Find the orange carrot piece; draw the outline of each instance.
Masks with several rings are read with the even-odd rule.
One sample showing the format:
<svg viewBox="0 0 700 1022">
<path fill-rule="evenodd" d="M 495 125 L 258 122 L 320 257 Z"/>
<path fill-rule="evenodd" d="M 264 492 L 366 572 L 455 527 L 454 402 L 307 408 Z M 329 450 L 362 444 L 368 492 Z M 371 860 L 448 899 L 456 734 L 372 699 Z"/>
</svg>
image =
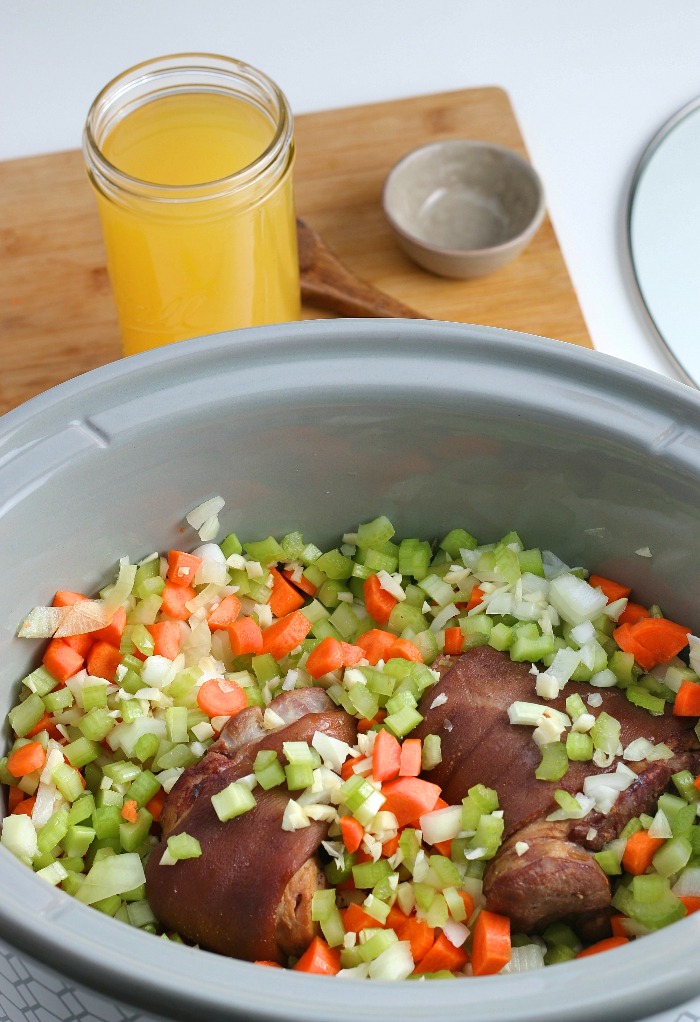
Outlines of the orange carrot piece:
<svg viewBox="0 0 700 1022">
<path fill-rule="evenodd" d="M 63 640 L 54 638 L 50 640 L 43 657 L 42 662 L 49 672 L 60 682 L 64 682 L 83 668 L 84 658 Z"/>
<path fill-rule="evenodd" d="M 46 751 L 40 742 L 29 742 L 13 750 L 8 757 L 6 766 L 9 773 L 16 778 L 20 778 L 37 770 L 42 769 L 46 761 Z"/>
<path fill-rule="evenodd" d="M 408 639 L 400 638 L 396 638 L 392 645 L 388 648 L 387 655 L 388 659 L 399 658 L 414 662 L 423 662 L 423 657 L 418 647 Z"/>
<path fill-rule="evenodd" d="M 240 613 L 241 607 L 241 603 L 238 597 L 234 594 L 229 594 L 223 598 L 220 602 L 211 612 L 208 617 L 208 624 L 211 631 L 222 629 L 228 629 L 236 620 Z"/>
<path fill-rule="evenodd" d="M 392 611 L 398 602 L 397 598 L 383 588 L 377 574 L 371 574 L 363 583 L 363 590 L 365 606 L 369 615 L 377 624 L 384 625 L 388 623 Z"/>
<path fill-rule="evenodd" d="M 293 968 L 297 971 L 326 975 L 336 975 L 341 969 L 339 952 L 335 948 L 331 948 L 321 937 L 316 936 Z"/>
<path fill-rule="evenodd" d="M 83 594 L 71 591 L 57 591 L 52 602 L 52 607 L 63 607 L 72 606 L 77 602 L 88 598 Z"/>
<path fill-rule="evenodd" d="M 312 650 L 307 659 L 305 668 L 314 679 L 318 679 L 324 675 L 337 670 L 344 665 L 344 655 L 341 642 L 331 636 L 327 636 Z"/>
<path fill-rule="evenodd" d="M 656 663 L 664 663 L 683 650 L 688 644 L 688 628 L 665 618 L 650 617 L 641 619 L 629 627 L 636 642 L 653 654 Z"/>
<path fill-rule="evenodd" d="M 243 617 L 236 620 L 229 626 L 228 631 L 231 648 L 235 656 L 262 653 L 263 645 L 263 633 L 257 621 L 251 617 Z"/>
<path fill-rule="evenodd" d="M 361 755 L 346 760 L 341 767 L 341 776 L 343 780 L 349 779 L 355 771 L 353 769 L 354 765 L 358 764 L 367 758 Z"/>
<path fill-rule="evenodd" d="M 168 553 L 168 563 L 167 580 L 175 585 L 186 586 L 191 586 L 194 580 L 197 571 L 202 562 L 202 558 L 196 556 L 179 550 L 170 550 Z"/>
<path fill-rule="evenodd" d="M 31 817 L 36 801 L 35 795 L 30 797 L 26 797 L 14 807 L 11 811 L 13 815 L 19 815 L 23 814 Z"/>
<path fill-rule="evenodd" d="M 700 716 L 700 684 L 691 681 L 687 679 L 683 679 L 675 698 L 673 706 L 673 714 L 677 716 L 688 716 L 693 717 Z"/>
<path fill-rule="evenodd" d="M 473 930 L 472 953 L 472 969 L 475 976 L 497 974 L 511 959 L 511 949 L 510 919 L 506 916 L 483 909 L 478 916 Z"/>
<path fill-rule="evenodd" d="M 27 796 L 23 790 L 17 786 L 11 785 L 8 789 L 8 793 L 7 806 L 10 812 L 13 813 L 15 809 Z"/>
<path fill-rule="evenodd" d="M 387 925 L 394 929 L 399 939 L 410 943 L 413 960 L 417 964 L 421 962 L 434 945 L 435 941 L 435 929 L 431 927 L 423 920 L 414 915 L 408 917 L 399 912 L 392 923 L 387 918 Z"/>
<path fill-rule="evenodd" d="M 626 608 L 618 618 L 618 624 L 633 624 L 643 618 L 650 617 L 650 611 L 642 605 L 634 602 L 628 602 Z"/>
<path fill-rule="evenodd" d="M 462 900 L 463 901 L 466 913 L 466 919 L 469 920 L 473 914 L 475 908 L 473 899 L 467 891 L 458 888 L 458 893 Z"/>
<path fill-rule="evenodd" d="M 433 973 L 444 970 L 455 972 L 463 969 L 468 960 L 468 954 L 461 948 L 455 947 L 441 931 L 430 948 L 423 956 L 414 970 L 414 974 Z"/>
<path fill-rule="evenodd" d="M 263 631 L 263 652 L 271 654 L 276 660 L 280 660 L 299 646 L 311 630 L 312 624 L 300 610 L 296 610 L 275 622 Z"/>
<path fill-rule="evenodd" d="M 399 827 L 417 824 L 420 816 L 434 809 L 440 794 L 440 789 L 437 785 L 419 778 L 409 777 L 400 777 L 383 785 L 382 792 L 386 799 L 382 809 L 392 813 L 396 816 Z"/>
<path fill-rule="evenodd" d="M 630 942 L 628 937 L 624 936 L 612 936 L 599 941 L 577 953 L 576 959 L 582 958 L 625 945 Z"/>
<path fill-rule="evenodd" d="M 460 627 L 456 626 L 444 629 L 444 653 L 450 655 L 459 655 L 463 650 L 464 636 Z"/>
<path fill-rule="evenodd" d="M 110 682 L 114 680 L 116 671 L 121 662 L 122 654 L 118 648 L 106 642 L 98 641 L 93 646 L 89 654 L 86 667 L 90 675 L 103 678 Z"/>
<path fill-rule="evenodd" d="M 270 571 L 273 581 L 272 589 L 268 603 L 276 617 L 280 618 L 302 607 L 306 601 L 304 595 L 275 568 L 271 566 Z"/>
<path fill-rule="evenodd" d="M 197 702 L 200 708 L 211 717 L 224 716 L 232 717 L 241 711 L 247 704 L 247 699 L 245 691 L 236 681 L 216 678 L 207 680 L 197 691 Z"/>
<path fill-rule="evenodd" d="M 594 588 L 600 588 L 610 603 L 622 598 L 628 597 L 631 592 L 631 587 L 626 586 L 602 576 L 595 574 L 591 574 L 588 579 L 588 583 Z"/>
<path fill-rule="evenodd" d="M 168 617 L 180 620 L 188 620 L 190 613 L 185 604 L 196 597 L 196 592 L 194 588 L 190 586 L 182 584 L 176 584 L 166 581 L 162 596 L 163 601 L 161 607 L 162 613 Z"/>
<path fill-rule="evenodd" d="M 432 846 L 438 854 L 442 855 L 448 858 L 451 858 L 451 848 L 452 842 L 450 838 L 449 840 L 435 842 Z"/>
<path fill-rule="evenodd" d="M 381 724 L 387 715 L 386 710 L 380 708 L 373 718 L 359 718 L 357 725 L 357 729 L 359 733 L 365 733 L 370 730 L 376 725 Z"/>
<path fill-rule="evenodd" d="M 627 840 L 622 859 L 622 865 L 627 872 L 637 875 L 645 873 L 650 866 L 655 853 L 664 843 L 664 839 L 650 836 L 646 830 L 640 830 L 631 835 Z"/>
<path fill-rule="evenodd" d="M 162 813 L 166 797 L 166 792 L 162 788 L 146 803 L 146 808 L 152 816 L 155 823 L 159 823 Z"/>
<path fill-rule="evenodd" d="M 94 642 L 96 633 L 92 632 L 63 637 L 62 641 L 69 646 L 84 659 L 87 657 Z"/>
<path fill-rule="evenodd" d="M 680 899 L 686 909 L 686 914 L 691 914 L 700 910 L 700 896 L 685 895 L 687 896 L 680 896 Z"/>
<path fill-rule="evenodd" d="M 134 800 L 129 799 L 124 802 L 121 811 L 121 816 L 126 822 L 135 823 L 138 818 L 138 803 Z"/>
<path fill-rule="evenodd" d="M 613 638 L 624 652 L 632 654 L 636 662 L 640 664 L 644 670 L 648 671 L 658 663 L 656 656 L 639 643 L 636 639 L 632 630 L 637 625 L 621 624 L 613 631 Z"/>
<path fill-rule="evenodd" d="M 354 666 L 365 657 L 365 650 L 359 646 L 342 641 L 340 643 L 343 653 L 343 667 L 349 667 Z"/>
<path fill-rule="evenodd" d="M 283 968 L 279 963 L 269 960 L 255 960 L 254 964 L 261 966 L 275 968 Z"/>
<path fill-rule="evenodd" d="M 93 639 L 107 642 L 114 646 L 119 646 L 126 624 L 126 611 L 124 607 L 118 607 L 113 614 L 110 624 L 90 634 Z"/>
<path fill-rule="evenodd" d="M 317 587 L 309 581 L 303 573 L 297 578 L 291 569 L 284 569 L 281 574 L 298 589 L 302 592 L 313 597 L 317 591 Z"/>
<path fill-rule="evenodd" d="M 349 853 L 353 853 L 358 850 L 364 837 L 364 828 L 360 822 L 351 816 L 344 816 L 340 818 L 340 824 L 343 842 Z"/>
<path fill-rule="evenodd" d="M 466 608 L 469 611 L 480 605 L 483 601 L 485 594 L 483 590 L 476 584 L 472 589 Z"/>
<path fill-rule="evenodd" d="M 388 659 L 388 651 L 396 640 L 396 636 L 392 633 L 379 629 L 371 629 L 362 635 L 356 640 L 356 645 L 362 648 L 370 665 L 375 666 L 381 660 Z"/>
<path fill-rule="evenodd" d="M 627 917 L 621 914 L 617 914 L 610 917 L 610 923 L 613 937 L 627 937 L 628 935 L 626 928 Z"/>
<path fill-rule="evenodd" d="M 382 844 L 382 856 L 389 859 L 398 850 L 399 842 L 399 837 L 398 834 L 389 839 Z"/>
<path fill-rule="evenodd" d="M 413 738 L 409 738 L 404 740 L 401 746 L 401 752 L 399 770 L 399 775 L 403 777 L 417 777 L 421 772 L 422 743 L 420 739 Z"/>
<path fill-rule="evenodd" d="M 364 929 L 370 928 L 374 929 L 380 926 L 377 920 L 364 911 L 364 909 L 358 903 L 351 903 L 345 910 L 341 910 L 341 917 L 343 921 L 343 925 L 346 932 L 353 932 L 357 934 Z M 389 925 L 389 919 L 387 919 L 387 925 Z"/>
<path fill-rule="evenodd" d="M 181 628 L 178 620 L 163 620 L 146 626 L 147 631 L 151 634 L 154 640 L 154 655 L 162 656 L 173 661 L 177 657 L 180 651 L 181 639 Z"/>
<path fill-rule="evenodd" d="M 398 776 L 401 759 L 401 746 L 397 739 L 388 731 L 383 729 L 377 732 L 372 755 L 372 774 L 375 780 L 382 782 L 391 780 Z"/>
</svg>

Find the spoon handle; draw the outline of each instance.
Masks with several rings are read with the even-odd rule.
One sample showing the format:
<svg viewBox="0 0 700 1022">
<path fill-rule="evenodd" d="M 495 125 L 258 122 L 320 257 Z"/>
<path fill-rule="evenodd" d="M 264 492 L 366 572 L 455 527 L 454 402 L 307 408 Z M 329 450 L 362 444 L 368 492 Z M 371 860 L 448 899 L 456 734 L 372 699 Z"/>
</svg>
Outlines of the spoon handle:
<svg viewBox="0 0 700 1022">
<path fill-rule="evenodd" d="M 428 318 L 369 284 L 350 271 L 325 243 L 320 236 L 302 220 L 298 219 L 297 224 L 300 263 L 301 293 L 304 302 L 333 312 L 341 316 L 424 319 Z"/>
</svg>

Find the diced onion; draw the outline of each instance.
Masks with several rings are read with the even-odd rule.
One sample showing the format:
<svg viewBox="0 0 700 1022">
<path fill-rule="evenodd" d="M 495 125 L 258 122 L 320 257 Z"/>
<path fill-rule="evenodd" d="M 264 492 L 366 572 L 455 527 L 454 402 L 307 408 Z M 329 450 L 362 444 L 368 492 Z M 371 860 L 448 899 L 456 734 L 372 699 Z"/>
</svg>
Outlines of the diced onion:
<svg viewBox="0 0 700 1022">
<path fill-rule="evenodd" d="M 592 620 L 601 614 L 607 604 L 607 599 L 600 589 L 595 589 L 582 579 L 572 574 L 565 573 L 559 575 L 551 581 L 549 591 L 549 601 L 566 622 L 576 625 L 588 620 Z"/>
<path fill-rule="evenodd" d="M 454 806 L 449 806 L 426 813 L 420 817 L 420 824 L 424 840 L 429 844 L 433 845 L 439 842 L 455 838 L 461 832 L 462 804 Z"/>
<path fill-rule="evenodd" d="M 532 943 L 512 948 L 510 961 L 501 969 L 501 974 L 524 972 L 534 969 L 544 967 L 544 951 L 540 945 Z"/>
<path fill-rule="evenodd" d="M 30 610 L 17 631 L 17 636 L 21 638 L 48 638 L 52 637 L 65 618 L 70 609 L 65 607 L 51 607 L 37 606 Z"/>
<path fill-rule="evenodd" d="M 411 944 L 407 941 L 398 941 L 391 945 L 369 964 L 369 978 L 376 980 L 400 980 L 405 979 L 413 972 L 415 965 L 411 952 Z"/>
<path fill-rule="evenodd" d="M 673 837 L 673 833 L 668 818 L 662 809 L 658 809 L 650 826 L 649 825 L 648 833 L 650 837 L 668 839 Z"/>
<path fill-rule="evenodd" d="M 131 891 L 145 883 L 145 875 L 140 857 L 136 852 L 115 855 L 95 861 L 76 894 L 77 900 L 89 905 L 109 897 Z"/>
<path fill-rule="evenodd" d="M 2 822 L 2 832 L 0 843 L 15 856 L 26 859 L 31 860 L 37 851 L 37 832 L 31 819 L 24 813 L 7 816 Z"/>
<path fill-rule="evenodd" d="M 351 751 L 351 747 L 346 743 L 338 739 L 317 730 L 312 737 L 312 747 L 318 752 L 325 764 L 333 770 L 339 773 L 344 763 Z"/>
<path fill-rule="evenodd" d="M 215 496 L 197 506 L 186 515 L 186 520 L 191 527 L 198 532 L 203 526 L 220 512 L 224 506 L 225 502 L 223 498 L 219 496 Z"/>
</svg>

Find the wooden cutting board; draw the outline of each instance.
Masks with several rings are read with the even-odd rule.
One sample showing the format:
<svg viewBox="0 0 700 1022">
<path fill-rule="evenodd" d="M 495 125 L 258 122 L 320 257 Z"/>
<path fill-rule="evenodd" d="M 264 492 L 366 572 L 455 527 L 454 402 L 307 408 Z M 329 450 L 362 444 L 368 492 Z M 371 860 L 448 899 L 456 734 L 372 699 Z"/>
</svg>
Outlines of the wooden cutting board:
<svg viewBox="0 0 700 1022">
<path fill-rule="evenodd" d="M 383 180 L 394 162 L 417 145 L 444 138 L 469 137 L 498 142 L 527 155 L 508 96 L 499 88 L 479 88 L 303 115 L 296 119 L 297 148 L 296 187 L 298 212 L 357 274 L 431 318 L 485 324 L 530 332 L 593 347 L 550 221 L 546 220 L 532 243 L 516 261 L 490 276 L 469 281 L 444 280 L 419 269 L 400 251 L 382 215 L 380 199 Z M 95 203 L 85 176 L 79 150 L 0 163 L 0 414 L 61 381 L 120 357 L 119 339 Z M 305 307 L 304 318 L 318 318 L 325 313 Z"/>
</svg>

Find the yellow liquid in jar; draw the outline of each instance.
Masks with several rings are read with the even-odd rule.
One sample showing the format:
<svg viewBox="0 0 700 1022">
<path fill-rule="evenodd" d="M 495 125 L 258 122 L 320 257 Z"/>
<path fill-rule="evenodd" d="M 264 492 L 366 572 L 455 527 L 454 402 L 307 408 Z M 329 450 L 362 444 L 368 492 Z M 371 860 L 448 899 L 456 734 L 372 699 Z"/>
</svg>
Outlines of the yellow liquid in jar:
<svg viewBox="0 0 700 1022">
<path fill-rule="evenodd" d="M 241 191 L 198 200 L 193 197 L 179 202 L 168 201 L 168 186 L 188 187 L 218 181 L 250 165 L 270 145 L 276 128 L 261 110 L 246 101 L 221 94 L 203 92 L 157 98 L 127 114 L 102 141 L 102 153 L 119 170 L 137 179 L 165 187 L 147 200 L 131 194 L 122 200 L 97 192 L 110 272 L 126 355 L 174 341 L 234 328 L 297 319 L 300 311 L 297 245 L 292 184 L 292 161 L 270 191 L 264 182 L 254 182 Z"/>
</svg>

